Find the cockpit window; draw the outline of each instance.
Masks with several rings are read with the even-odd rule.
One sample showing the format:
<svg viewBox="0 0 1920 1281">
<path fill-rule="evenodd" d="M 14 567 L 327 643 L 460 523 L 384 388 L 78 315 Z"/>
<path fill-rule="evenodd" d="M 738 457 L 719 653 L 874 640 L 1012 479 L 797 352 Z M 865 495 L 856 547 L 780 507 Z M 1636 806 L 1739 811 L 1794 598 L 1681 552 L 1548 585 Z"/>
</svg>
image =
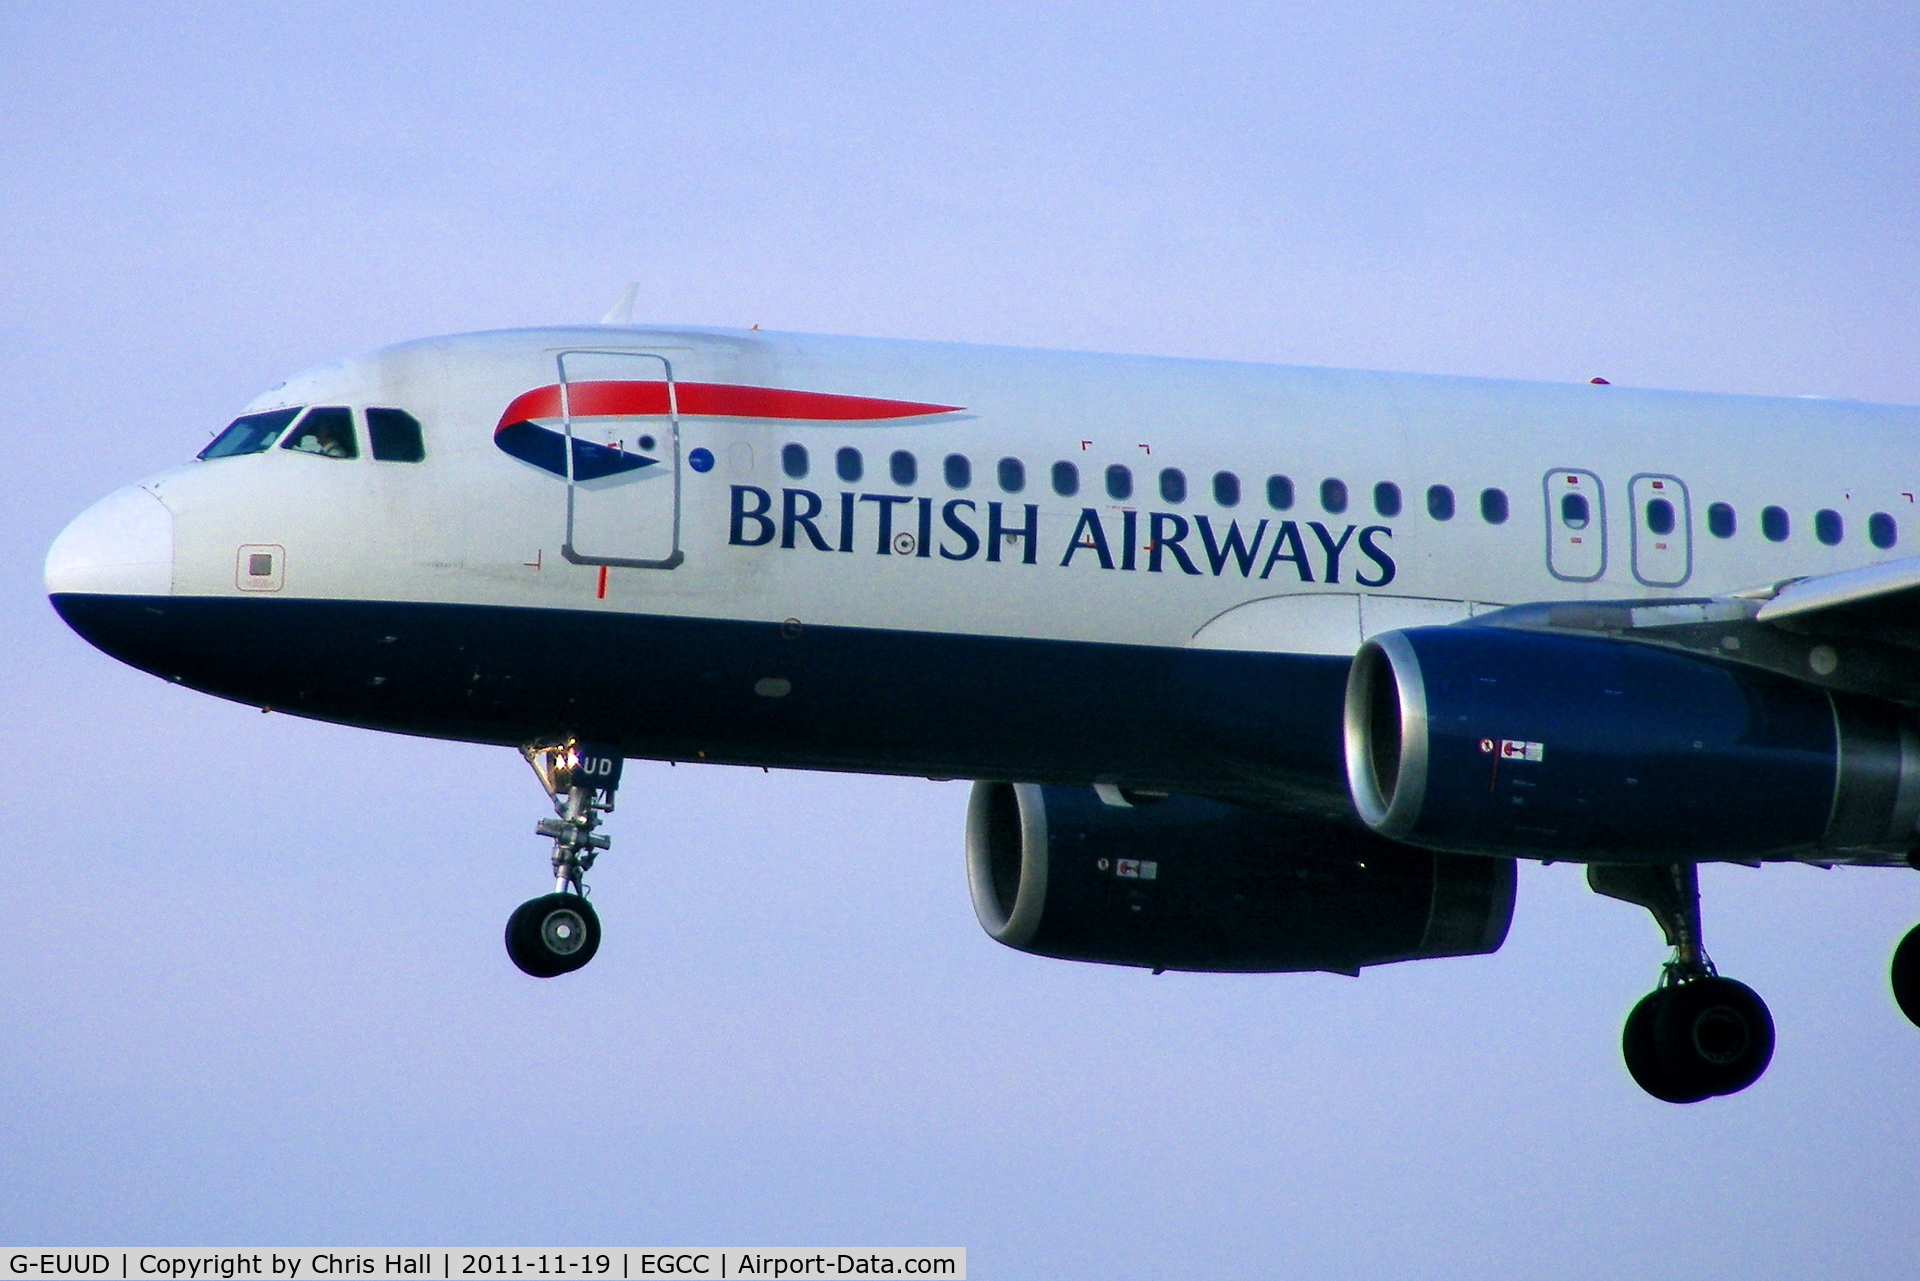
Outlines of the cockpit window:
<svg viewBox="0 0 1920 1281">
<path fill-rule="evenodd" d="M 205 460 L 262 452 L 267 449 L 300 411 L 297 407 L 248 415 L 236 419 L 198 454 L 198 459 Z"/>
<path fill-rule="evenodd" d="M 399 409 L 371 407 L 365 411 L 371 454 L 375 460 L 415 463 L 425 460 L 421 425 L 411 414 Z"/>
<path fill-rule="evenodd" d="M 319 407 L 309 410 L 289 434 L 280 448 L 332 458 L 348 459 L 357 457 L 351 410 L 344 407 Z"/>
</svg>

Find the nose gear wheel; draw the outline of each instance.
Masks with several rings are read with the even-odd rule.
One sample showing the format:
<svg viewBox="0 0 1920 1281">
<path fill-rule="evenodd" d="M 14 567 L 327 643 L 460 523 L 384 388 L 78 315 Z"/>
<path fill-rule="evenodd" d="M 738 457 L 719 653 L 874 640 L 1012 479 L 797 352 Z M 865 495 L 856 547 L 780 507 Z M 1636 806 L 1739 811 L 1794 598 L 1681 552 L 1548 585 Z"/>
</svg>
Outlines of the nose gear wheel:
<svg viewBox="0 0 1920 1281">
<path fill-rule="evenodd" d="M 538 821 L 535 832 L 552 840 L 553 892 L 523 903 L 509 918 L 505 934 L 506 951 L 515 965 L 530 976 L 546 978 L 580 969 L 596 954 L 602 934 L 597 914 L 588 901 L 584 876 L 611 841 L 595 830 L 612 809 L 623 763 L 617 748 L 589 745 L 570 739 L 529 744 L 521 750 L 553 801 L 556 817 Z"/>
<path fill-rule="evenodd" d="M 510 917 L 505 930 L 505 948 L 516 966 L 532 977 L 554 977 L 583 967 L 598 950 L 601 931 L 597 914 L 585 897 L 577 894 L 556 892 L 523 903 Z"/>
</svg>

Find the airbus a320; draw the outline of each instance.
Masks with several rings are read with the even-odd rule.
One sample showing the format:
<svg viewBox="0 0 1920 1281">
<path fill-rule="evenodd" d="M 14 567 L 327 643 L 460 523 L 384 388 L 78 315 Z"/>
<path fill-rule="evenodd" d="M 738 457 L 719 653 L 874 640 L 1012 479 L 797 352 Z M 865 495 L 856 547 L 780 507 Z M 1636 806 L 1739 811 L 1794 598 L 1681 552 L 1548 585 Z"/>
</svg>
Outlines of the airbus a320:
<svg viewBox="0 0 1920 1281">
<path fill-rule="evenodd" d="M 175 683 L 249 705 L 347 725 L 520 749 L 549 793 L 552 888 L 511 913 L 505 950 L 526 974 L 552 978 L 587 964 L 602 933 L 583 880 L 609 842 L 602 827 L 628 758 L 972 779 L 964 859 L 977 918 L 999 943 L 1042 956 L 1161 970 L 1345 972 L 1391 962 L 1493 953 L 1508 933 L 1519 859 L 1584 862 L 1592 889 L 1649 909 L 1673 950 L 1622 1032 L 1627 1070 L 1655 1098 L 1686 1104 L 1746 1089 L 1771 1060 L 1774 1023 L 1754 991 L 1717 973 L 1703 944 L 1697 866 L 1710 861 L 1907 867 L 1920 840 L 1920 477 L 1909 471 L 1920 411 L 1903 407 L 1560 385 L 613 323 L 474 334 L 407 343 L 307 370 L 261 395 L 189 462 L 112 493 L 74 520 L 48 552 L 45 584 L 62 619 L 105 653 Z M 1890 976 L 1899 1007 L 1920 1023 L 1920 929 L 1897 947 Z"/>
</svg>

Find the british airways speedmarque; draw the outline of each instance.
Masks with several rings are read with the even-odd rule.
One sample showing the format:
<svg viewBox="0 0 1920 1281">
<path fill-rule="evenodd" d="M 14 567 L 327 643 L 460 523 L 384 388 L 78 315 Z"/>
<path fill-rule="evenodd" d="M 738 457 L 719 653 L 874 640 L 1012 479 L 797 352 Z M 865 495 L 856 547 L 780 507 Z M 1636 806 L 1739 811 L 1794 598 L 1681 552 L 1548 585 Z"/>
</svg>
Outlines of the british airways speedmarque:
<svg viewBox="0 0 1920 1281">
<path fill-rule="evenodd" d="M 992 938 L 1036 955 L 1164 970 L 1355 972 L 1385 962 L 1492 953 L 1508 931 L 1518 858 L 1584 861 L 1594 890 L 1650 909 L 1674 950 L 1622 1035 L 1628 1070 L 1655 1097 L 1685 1103 L 1743 1090 L 1764 1072 L 1775 1044 L 1771 1015 L 1750 988 L 1717 974 L 1702 945 L 1696 865 L 1715 860 L 1906 866 L 1920 836 L 1920 565 L 1913 462 L 1920 410 L 1834 401 L 1781 400 L 607 323 L 412 342 L 309 370 L 262 395 L 192 461 L 111 494 L 73 521 L 49 551 L 45 581 L 60 616 L 104 652 L 168 680 L 251 705 L 367 728 L 519 748 L 550 793 L 553 889 L 511 914 L 506 951 L 527 974 L 551 978 L 587 963 L 601 931 L 583 888 L 627 757 L 975 779 L 964 840 L 973 906 Z M 1894 954 L 1894 995 L 1920 1023 L 1920 930 Z"/>
</svg>

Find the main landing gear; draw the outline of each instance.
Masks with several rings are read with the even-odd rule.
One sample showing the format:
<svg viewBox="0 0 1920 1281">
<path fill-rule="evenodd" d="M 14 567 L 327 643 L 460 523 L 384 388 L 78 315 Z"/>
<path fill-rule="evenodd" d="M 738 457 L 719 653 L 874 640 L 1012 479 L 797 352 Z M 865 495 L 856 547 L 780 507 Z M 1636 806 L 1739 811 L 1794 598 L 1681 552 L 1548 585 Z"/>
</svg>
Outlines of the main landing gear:
<svg viewBox="0 0 1920 1281">
<path fill-rule="evenodd" d="M 1920 926 L 1916 926 L 1906 934 L 1897 948 L 1892 959 L 1890 977 L 1893 994 L 1901 1010 L 1911 1022 L 1920 1026 Z"/>
<path fill-rule="evenodd" d="M 1773 1054 L 1775 1035 L 1770 1012 L 1757 994 L 1741 983 L 1718 975 L 1702 947 L 1697 865 L 1590 864 L 1588 882 L 1595 892 L 1648 908 L 1660 926 L 1675 954 L 1664 966 L 1660 986 L 1633 1007 L 1622 1033 L 1623 1054 L 1629 1073 L 1646 1092 L 1668 1103 L 1692 1103 L 1745 1090 L 1763 1074 Z M 1911 969 L 1920 970 L 1920 946 L 1910 934 Z"/>
<path fill-rule="evenodd" d="M 505 933 L 505 949 L 516 966 L 530 976 L 546 978 L 577 970 L 591 960 L 600 944 L 601 928 L 582 879 L 601 852 L 610 846 L 609 838 L 594 831 L 604 814 L 612 811 L 623 760 L 617 749 L 583 744 L 571 740 L 561 743 L 537 743 L 521 750 L 553 800 L 557 817 L 539 821 L 536 832 L 553 840 L 552 864 L 556 890 L 520 905 L 510 916 Z"/>
</svg>

